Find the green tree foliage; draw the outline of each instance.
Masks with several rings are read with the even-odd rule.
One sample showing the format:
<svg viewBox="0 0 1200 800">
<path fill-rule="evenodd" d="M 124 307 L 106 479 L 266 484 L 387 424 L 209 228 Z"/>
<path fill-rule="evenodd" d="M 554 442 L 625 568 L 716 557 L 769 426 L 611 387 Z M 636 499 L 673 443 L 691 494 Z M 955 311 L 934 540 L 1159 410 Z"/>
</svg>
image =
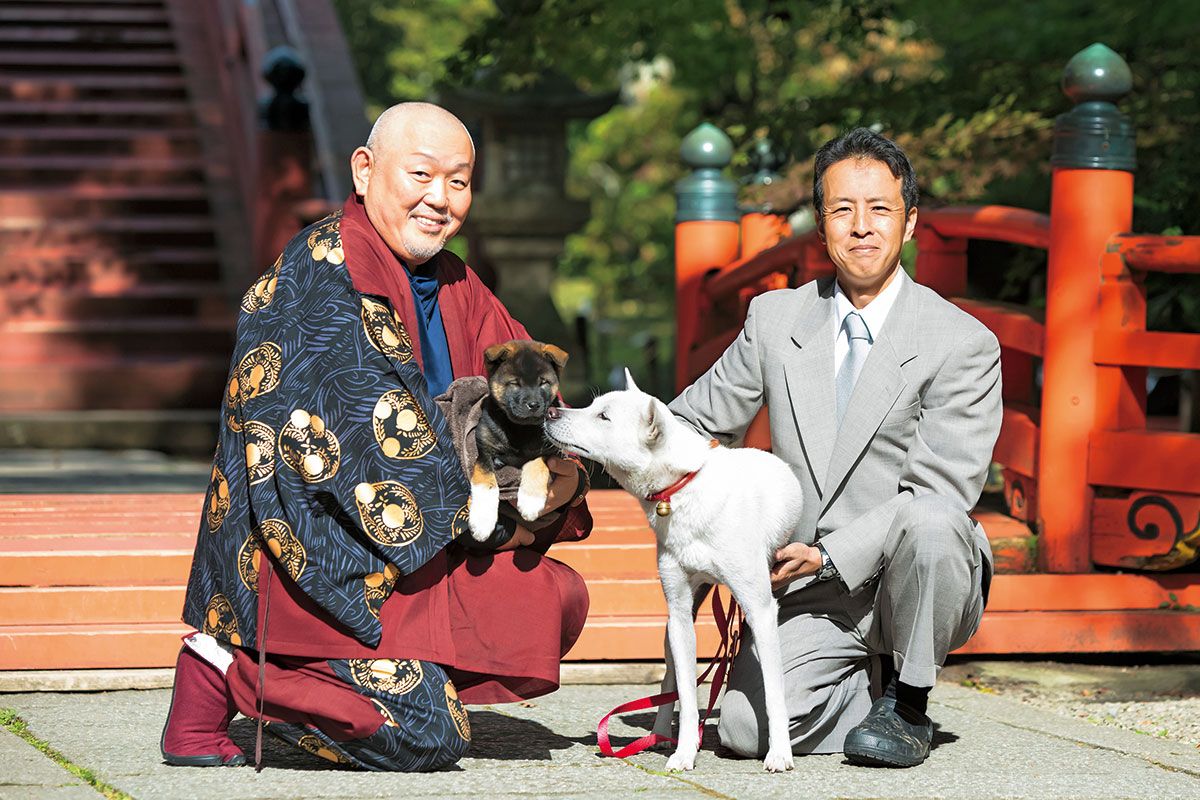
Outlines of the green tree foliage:
<svg viewBox="0 0 1200 800">
<path fill-rule="evenodd" d="M 421 3 L 372 0 L 333 0 L 352 52 L 368 104 L 375 113 L 397 102 L 427 99 L 437 84 L 446 78 L 447 65 L 456 60 L 463 41 L 495 11 L 491 0 L 427 0 Z"/>
<path fill-rule="evenodd" d="M 404 30 L 386 49 L 359 55 L 383 76 L 375 81 L 387 91 L 415 93 L 439 80 L 468 81 L 481 66 L 502 70 L 509 86 L 525 86 L 540 70 L 555 69 L 589 90 L 625 87 L 628 100 L 572 137 L 571 190 L 592 200 L 593 218 L 568 244 L 563 272 L 593 280 L 603 302 L 663 293 L 671 282 L 672 184 L 682 175 L 677 155 L 678 139 L 703 118 L 722 126 L 738 145 L 737 169 L 758 136 L 768 135 L 793 158 L 767 198 L 778 207 L 798 206 L 809 198 L 812 152 L 829 137 L 853 125 L 876 125 L 907 148 L 920 174 L 925 205 L 996 201 L 1046 211 L 1049 199 L 1049 158 L 1053 119 L 1070 107 L 1057 83 L 1071 55 L 1094 41 L 1103 41 L 1127 59 L 1134 73 L 1134 90 L 1122 105 L 1137 127 L 1139 164 L 1134 229 L 1146 232 L 1194 233 L 1200 214 L 1200 160 L 1192 155 L 1191 139 L 1200 128 L 1200 63 L 1193 50 L 1200 29 L 1191 0 L 1162 0 L 1154 5 L 1076 0 L 959 0 L 823 0 L 693 0 L 687 3 L 645 3 L 638 0 L 502 0 L 503 14 L 488 10 L 482 0 L 444 0 L 412 10 L 406 3 L 337 0 L 340 8 L 369 16 L 369 35 L 386 39 L 382 23 Z M 1152 325 L 1174 328 L 1200 326 L 1200 295 L 1194 281 L 1152 285 Z M 988 292 L 1036 302 L 1029 278 L 1043 268 L 1039 260 L 1000 251 L 1010 279 L 985 281 Z"/>
</svg>

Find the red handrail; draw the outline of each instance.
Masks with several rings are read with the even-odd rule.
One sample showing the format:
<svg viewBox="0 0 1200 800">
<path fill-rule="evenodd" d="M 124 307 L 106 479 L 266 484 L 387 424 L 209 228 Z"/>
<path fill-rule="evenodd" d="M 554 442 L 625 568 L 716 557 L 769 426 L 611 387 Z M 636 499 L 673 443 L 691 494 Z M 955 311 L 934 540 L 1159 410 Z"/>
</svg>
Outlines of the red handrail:
<svg viewBox="0 0 1200 800">
<path fill-rule="evenodd" d="M 1200 236 L 1176 236 L 1121 234 L 1111 238 L 1107 246 L 1108 252 L 1118 252 L 1128 269 L 1150 272 L 1187 273 L 1200 273 Z"/>
<path fill-rule="evenodd" d="M 705 290 L 709 297 L 721 297 L 730 295 L 753 284 L 771 274 L 790 270 L 803 260 L 805 248 L 817 239 L 816 231 L 811 232 L 788 239 L 775 246 L 751 256 L 734 261 L 718 269 L 710 274 L 705 284 Z"/>
<path fill-rule="evenodd" d="M 932 229 L 944 238 L 981 239 L 1017 244 L 1048 250 L 1050 239 L 1050 219 L 1048 215 L 1020 208 L 995 205 L 980 206 L 947 207 L 919 212 L 918 223 Z"/>
</svg>

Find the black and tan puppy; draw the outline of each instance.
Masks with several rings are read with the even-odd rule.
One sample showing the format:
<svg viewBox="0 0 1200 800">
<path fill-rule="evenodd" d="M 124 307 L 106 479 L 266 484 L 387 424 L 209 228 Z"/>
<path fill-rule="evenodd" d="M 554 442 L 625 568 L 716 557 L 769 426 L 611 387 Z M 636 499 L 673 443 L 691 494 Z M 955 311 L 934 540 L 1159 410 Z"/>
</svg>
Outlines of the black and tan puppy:
<svg viewBox="0 0 1200 800">
<path fill-rule="evenodd" d="M 544 458 L 559 452 L 543 435 L 543 423 L 550 408 L 558 404 L 559 379 L 569 355 L 556 346 L 528 340 L 515 340 L 489 347 L 484 354 L 489 389 L 475 433 L 479 459 L 472 470 L 469 524 L 473 538 L 481 542 L 492 536 L 497 521 L 500 494 L 495 472 L 503 466 L 519 467 L 522 471 L 516 509 L 528 521 L 536 520 L 545 508 L 550 474 Z"/>
</svg>

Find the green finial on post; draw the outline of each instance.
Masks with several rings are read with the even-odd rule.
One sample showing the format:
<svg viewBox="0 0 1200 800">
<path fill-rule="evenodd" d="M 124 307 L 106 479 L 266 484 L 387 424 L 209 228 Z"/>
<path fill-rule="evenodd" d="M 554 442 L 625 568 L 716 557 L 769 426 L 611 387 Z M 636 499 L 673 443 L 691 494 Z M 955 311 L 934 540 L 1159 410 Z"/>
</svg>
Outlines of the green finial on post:
<svg viewBox="0 0 1200 800">
<path fill-rule="evenodd" d="M 715 126 L 706 122 L 697 127 L 683 139 L 680 151 L 682 161 L 693 169 L 693 173 L 676 183 L 677 208 L 676 223 L 711 220 L 736 222 L 741 218 L 736 203 L 737 185 L 721 172 L 732 161 L 733 147 L 728 135 Z"/>
<path fill-rule="evenodd" d="M 1126 62 L 1115 52 L 1103 44 L 1095 43 L 1077 53 L 1066 65 L 1061 81 L 1062 91 L 1077 105 L 1072 110 L 1058 117 L 1055 124 L 1054 147 L 1051 163 L 1056 168 L 1133 171 L 1136 167 L 1135 132 L 1131 120 L 1116 108 L 1115 103 L 1128 94 L 1132 87 L 1132 74 Z"/>
</svg>

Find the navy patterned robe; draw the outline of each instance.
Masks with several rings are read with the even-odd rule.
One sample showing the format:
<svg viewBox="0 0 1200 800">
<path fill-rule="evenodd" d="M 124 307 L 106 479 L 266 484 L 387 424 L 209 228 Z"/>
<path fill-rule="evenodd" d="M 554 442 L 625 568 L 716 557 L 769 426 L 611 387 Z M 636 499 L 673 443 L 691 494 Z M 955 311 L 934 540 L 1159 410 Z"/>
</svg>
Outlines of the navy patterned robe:
<svg viewBox="0 0 1200 800">
<path fill-rule="evenodd" d="M 243 297 L 222 414 L 221 428 L 187 591 L 184 622 L 230 644 L 254 648 L 257 639 L 258 573 L 265 548 L 305 593 L 369 647 L 378 645 L 381 635 L 379 610 L 399 578 L 416 570 L 466 529 L 468 486 L 443 417 L 433 404 L 404 326 L 385 298 L 356 292 L 344 263 L 339 212 L 305 229 L 291 241 L 275 264 Z"/>
</svg>

